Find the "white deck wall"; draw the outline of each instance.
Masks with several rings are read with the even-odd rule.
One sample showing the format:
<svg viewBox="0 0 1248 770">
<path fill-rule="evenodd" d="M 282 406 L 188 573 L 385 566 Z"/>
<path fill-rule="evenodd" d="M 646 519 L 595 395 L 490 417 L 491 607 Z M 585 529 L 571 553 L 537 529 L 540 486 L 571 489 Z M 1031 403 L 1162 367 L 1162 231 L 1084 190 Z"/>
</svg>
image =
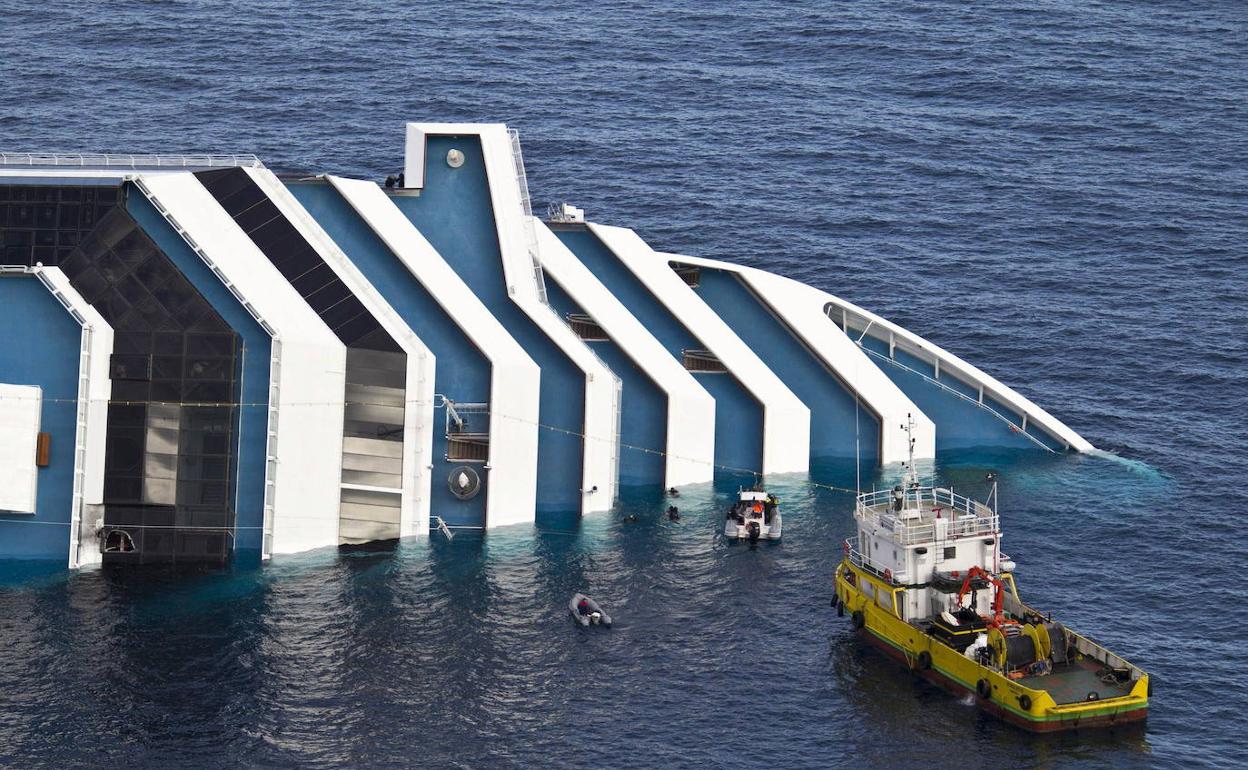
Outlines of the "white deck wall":
<svg viewBox="0 0 1248 770">
<path fill-rule="evenodd" d="M 797 281 L 757 269 L 719 261 L 660 252 L 659 259 L 730 272 L 741 276 L 755 293 L 766 302 L 768 307 L 880 420 L 880 462 L 884 464 L 907 461 L 908 455 L 908 435 L 904 427 L 911 416 L 914 421 L 915 457 L 921 460 L 935 457 L 935 424 L 904 392 L 873 363 L 868 356 L 823 313 L 823 307 L 832 297 L 825 292 Z"/>
<path fill-rule="evenodd" d="M 191 173 L 139 175 L 136 181 L 251 313 L 274 333 L 271 391 L 277 392 L 276 426 L 270 421 L 271 447 L 275 460 L 265 482 L 272 484 L 273 504 L 271 551 L 265 555 L 289 553 L 337 544 L 345 386 L 345 347 L 263 254 Z"/>
<path fill-rule="evenodd" d="M 809 466 L 810 444 L 810 413 L 808 408 L 694 291 L 669 267 L 667 257 L 653 251 L 633 230 L 590 223 L 589 228 L 674 316 L 711 352 L 763 407 L 763 473 L 807 472 Z"/>
<path fill-rule="evenodd" d="M 510 134 L 504 124 L 469 124 L 409 123 L 407 130 L 407 167 L 417 169 L 415 175 L 404 174 L 408 187 L 423 186 L 426 138 L 431 135 L 479 136 L 482 147 L 505 279 L 510 297 L 585 375 L 582 480 L 582 513 L 608 511 L 614 502 L 618 477 L 618 426 L 620 382 L 607 365 L 599 359 L 546 302 L 534 265 L 537 259 L 533 220 L 523 198 Z"/>
<path fill-rule="evenodd" d="M 480 351 L 491 363 L 489 482 L 486 504 L 486 528 L 535 521 L 540 383 L 540 369 L 443 258 L 375 183 L 331 176 L 327 179 Z"/>
<path fill-rule="evenodd" d="M 671 487 L 712 481 L 714 469 L 715 400 L 697 380 L 544 224 L 536 223 L 541 264 L 548 278 L 553 278 L 583 309 L 592 309 L 591 316 L 610 338 L 667 396 L 665 486 Z"/>
<path fill-rule="evenodd" d="M 75 449 L 74 490 L 71 518 L 68 565 L 72 568 L 100 563 L 102 558 L 96 537 L 103 515 L 102 509 L 104 480 L 108 403 L 111 396 L 110 359 L 113 349 L 113 329 L 96 309 L 82 298 L 59 268 L 38 266 L 31 270 L 82 326 Z"/>
<path fill-rule="evenodd" d="M 246 168 L 246 171 L 279 210 L 358 299 L 406 354 L 406 370 L 400 523 L 400 536 L 428 534 L 430 509 L 431 467 L 434 420 L 434 356 L 408 325 L 379 293 L 275 175 L 265 167 Z"/>
</svg>

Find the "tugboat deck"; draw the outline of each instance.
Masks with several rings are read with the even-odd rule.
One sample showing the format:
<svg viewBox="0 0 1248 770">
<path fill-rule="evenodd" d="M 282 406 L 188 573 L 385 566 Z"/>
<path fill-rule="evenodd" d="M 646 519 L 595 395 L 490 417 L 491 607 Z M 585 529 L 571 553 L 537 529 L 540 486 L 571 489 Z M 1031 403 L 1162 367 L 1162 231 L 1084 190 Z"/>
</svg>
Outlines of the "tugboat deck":
<svg viewBox="0 0 1248 770">
<path fill-rule="evenodd" d="M 1089 693 L 1096 692 L 1098 700 L 1102 700 L 1129 695 L 1134 682 L 1129 680 L 1124 683 L 1105 683 L 1096 673 L 1102 669 L 1102 664 L 1096 661 L 1085 659 L 1054 666 L 1052 673 L 1044 676 L 1031 676 L 1017 680 L 1019 684 L 1028 688 L 1047 691 L 1057 704 L 1061 705 L 1087 701 Z"/>
</svg>

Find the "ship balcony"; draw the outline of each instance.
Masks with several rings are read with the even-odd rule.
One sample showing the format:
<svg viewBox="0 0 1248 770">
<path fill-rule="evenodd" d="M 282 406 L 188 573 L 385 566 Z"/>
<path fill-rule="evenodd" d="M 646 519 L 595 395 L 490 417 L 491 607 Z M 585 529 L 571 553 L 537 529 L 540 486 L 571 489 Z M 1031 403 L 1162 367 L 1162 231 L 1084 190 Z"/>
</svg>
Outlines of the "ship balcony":
<svg viewBox="0 0 1248 770">
<path fill-rule="evenodd" d="M 893 541 L 901 545 L 912 545 L 978 536 L 996 535 L 999 531 L 999 517 L 990 507 L 969 498 L 956 494 L 949 488 L 913 487 L 905 491 L 900 510 L 897 509 L 893 489 L 859 494 L 854 515 L 863 528 L 892 533 Z"/>
</svg>

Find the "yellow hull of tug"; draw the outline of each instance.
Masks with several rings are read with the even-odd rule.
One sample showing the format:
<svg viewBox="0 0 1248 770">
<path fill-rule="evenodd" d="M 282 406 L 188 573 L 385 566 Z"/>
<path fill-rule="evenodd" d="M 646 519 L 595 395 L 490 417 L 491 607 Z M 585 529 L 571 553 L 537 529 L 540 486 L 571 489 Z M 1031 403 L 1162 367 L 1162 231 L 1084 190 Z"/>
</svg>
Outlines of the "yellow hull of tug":
<svg viewBox="0 0 1248 770">
<path fill-rule="evenodd" d="M 1101 727 L 1146 719 L 1148 705 L 1149 679 L 1146 674 L 1140 677 L 1127 695 L 1059 705 L 1046 690 L 1028 688 L 1000 673 L 984 666 L 930 636 L 899 617 L 896 610 L 899 595 L 905 591 L 854 565 L 847 558 L 835 572 L 835 584 L 838 601 L 867 640 L 929 681 L 957 694 L 968 693 L 975 695 L 978 706 L 1006 721 L 1035 732 L 1063 731 L 1084 727 Z M 1005 576 L 1014 594 L 1012 577 Z M 852 573 L 853 583 L 846 578 Z"/>
</svg>

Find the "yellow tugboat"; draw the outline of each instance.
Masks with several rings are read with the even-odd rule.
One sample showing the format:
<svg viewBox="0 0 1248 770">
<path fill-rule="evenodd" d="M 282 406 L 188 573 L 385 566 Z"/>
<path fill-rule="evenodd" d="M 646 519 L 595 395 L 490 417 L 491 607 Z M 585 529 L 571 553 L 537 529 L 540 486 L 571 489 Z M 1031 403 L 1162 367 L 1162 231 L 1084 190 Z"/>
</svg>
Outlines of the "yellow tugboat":
<svg viewBox="0 0 1248 770">
<path fill-rule="evenodd" d="M 912 470 L 906 484 L 887 491 L 859 494 L 856 502 L 857 537 L 845 541 L 845 557 L 834 574 L 838 615 L 848 614 L 860 635 L 925 679 L 956 694 L 972 694 L 981 709 L 1030 731 L 1045 732 L 1114 725 L 1146 719 L 1151 687 L 1147 673 L 1020 601 L 1012 572 L 1016 566 L 1000 551 L 1001 533 L 996 509 L 941 488 L 920 487 Z"/>
</svg>

